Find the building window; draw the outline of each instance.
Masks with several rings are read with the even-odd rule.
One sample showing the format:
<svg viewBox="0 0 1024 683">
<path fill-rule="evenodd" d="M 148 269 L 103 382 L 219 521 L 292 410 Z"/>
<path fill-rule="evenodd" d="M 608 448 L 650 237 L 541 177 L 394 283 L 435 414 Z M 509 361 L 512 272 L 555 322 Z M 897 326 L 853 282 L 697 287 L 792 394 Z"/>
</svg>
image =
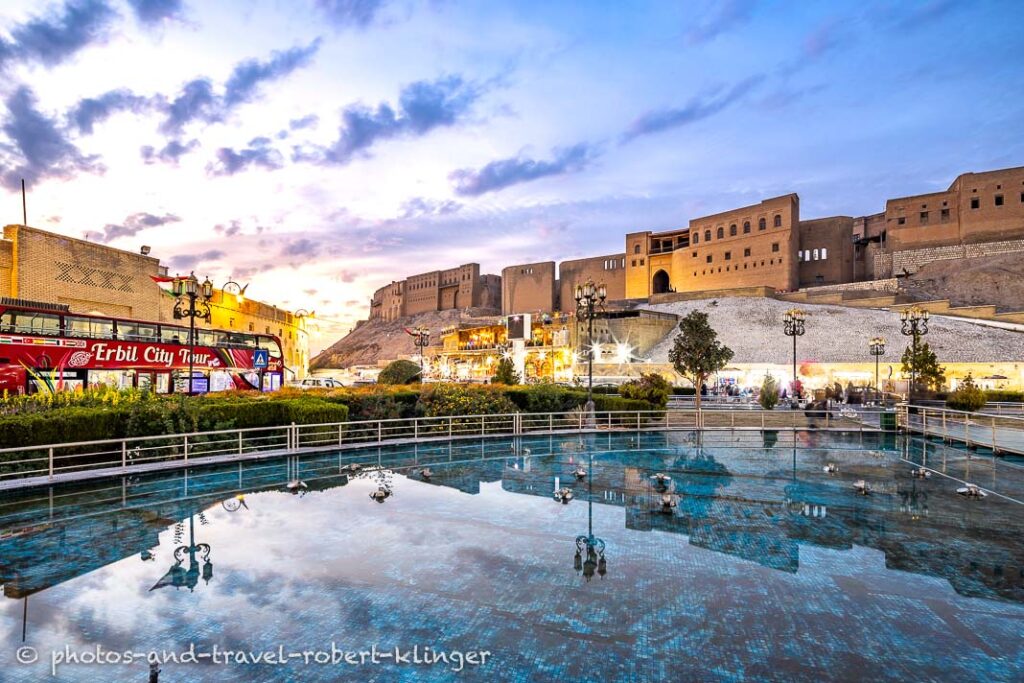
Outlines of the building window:
<svg viewBox="0 0 1024 683">
<path fill-rule="evenodd" d="M 766 219 L 762 217 L 762 218 L 759 219 L 758 224 L 758 229 L 761 230 L 765 230 L 766 228 Z"/>
<path fill-rule="evenodd" d="M 254 332 L 254 323 L 250 322 L 248 325 L 248 331 L 250 332 Z"/>
<path fill-rule="evenodd" d="M 743 224 L 743 233 L 746 234 L 750 233 L 750 222 L 746 220 Z"/>
<path fill-rule="evenodd" d="M 819 250 L 814 248 L 813 253 L 813 257 L 812 255 L 813 260 L 818 260 L 819 256 Z"/>
<path fill-rule="evenodd" d="M 709 230 L 705 230 L 704 234 L 704 238 L 705 242 L 707 242 L 711 240 L 711 231 Z"/>
<path fill-rule="evenodd" d="M 940 213 L 940 222 L 948 222 L 950 215 L 950 209 L 942 209 Z"/>
<path fill-rule="evenodd" d="M 777 214 L 774 217 L 774 227 L 781 227 L 782 225 L 782 219 L 781 215 Z"/>
<path fill-rule="evenodd" d="M 726 251 L 724 254 L 724 260 L 729 261 L 731 260 L 731 253 L 730 251 Z"/>
<path fill-rule="evenodd" d="M 699 233 L 695 232 L 693 235 L 693 244 L 698 244 L 699 242 Z"/>
<path fill-rule="evenodd" d="M 995 206 L 1002 206 L 1004 203 L 1004 196 L 1000 194 L 995 196 L 994 200 Z"/>
<path fill-rule="evenodd" d="M 898 225 L 904 225 L 906 221 L 905 217 L 898 217 L 897 220 Z"/>
<path fill-rule="evenodd" d="M 724 228 L 720 226 L 717 230 L 717 239 L 723 239 L 725 235 L 724 230 Z"/>
<path fill-rule="evenodd" d="M 706 257 L 706 263 L 712 263 L 713 259 L 712 255 L 710 254 L 709 253 Z"/>
<path fill-rule="evenodd" d="M 640 265 L 643 266 L 645 265 L 645 260 L 646 259 L 642 258 L 640 260 Z"/>
<path fill-rule="evenodd" d="M 744 257 L 750 257 L 751 253 L 751 249 L 749 248 L 745 248 L 744 251 Z"/>
<path fill-rule="evenodd" d="M 693 253 L 692 251 L 692 257 L 695 258 L 696 258 L 698 254 L 695 250 Z"/>
<path fill-rule="evenodd" d="M 929 211 L 921 211 L 919 215 L 919 220 L 922 225 L 928 224 L 929 220 Z"/>
<path fill-rule="evenodd" d="M 827 258 L 827 249 L 822 247 L 820 251 L 821 255 L 821 260 L 826 260 Z"/>
<path fill-rule="evenodd" d="M 641 246 L 638 244 L 637 243 L 634 247 L 634 254 L 639 254 L 641 250 Z"/>
<path fill-rule="evenodd" d="M 1022 192 L 1020 196 L 1020 199 L 1021 203 L 1024 203 L 1024 192 Z"/>
<path fill-rule="evenodd" d="M 637 262 L 636 259 L 633 259 L 631 263 L 632 267 L 636 267 L 637 266 Z"/>
<path fill-rule="evenodd" d="M 729 232 L 730 236 L 736 236 L 737 234 L 737 225 L 735 224 L 731 224 L 730 227 Z"/>
<path fill-rule="evenodd" d="M 771 251 L 774 253 L 779 252 L 780 247 L 779 243 L 774 243 L 773 242 Z"/>
<path fill-rule="evenodd" d="M 980 208 L 980 199 L 977 197 L 972 197 L 970 203 L 970 208 L 972 209 L 976 209 Z"/>
</svg>

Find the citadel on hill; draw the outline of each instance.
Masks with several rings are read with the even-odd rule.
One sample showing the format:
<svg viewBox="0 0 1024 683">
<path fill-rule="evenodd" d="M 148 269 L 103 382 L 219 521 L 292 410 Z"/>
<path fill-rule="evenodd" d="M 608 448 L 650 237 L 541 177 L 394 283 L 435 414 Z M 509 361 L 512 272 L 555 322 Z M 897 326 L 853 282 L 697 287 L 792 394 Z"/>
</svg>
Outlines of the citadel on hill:
<svg viewBox="0 0 1024 683">
<path fill-rule="evenodd" d="M 840 216 L 801 220 L 799 196 L 794 193 L 764 200 L 759 203 L 693 219 L 684 227 L 662 232 L 641 231 L 625 235 L 625 252 L 556 263 L 552 261 L 507 266 L 500 275 L 481 274 L 479 264 L 466 264 L 446 270 L 418 274 L 379 288 L 371 299 L 369 318 L 389 321 L 425 312 L 473 308 L 500 310 L 501 314 L 574 311 L 573 286 L 589 279 L 606 283 L 609 301 L 662 303 L 708 296 L 752 295 L 769 296 L 822 287 L 830 289 L 893 291 L 891 279 L 912 273 L 930 262 L 1024 251 L 1024 167 L 958 175 L 946 191 L 889 199 L 883 212 L 858 217 Z"/>
</svg>

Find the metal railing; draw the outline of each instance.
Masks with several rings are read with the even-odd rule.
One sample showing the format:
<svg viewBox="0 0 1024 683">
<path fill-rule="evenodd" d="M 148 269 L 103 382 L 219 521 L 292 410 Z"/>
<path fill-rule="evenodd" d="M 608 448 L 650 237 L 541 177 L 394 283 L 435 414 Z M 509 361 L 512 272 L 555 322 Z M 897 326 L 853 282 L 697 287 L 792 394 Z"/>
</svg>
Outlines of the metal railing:
<svg viewBox="0 0 1024 683">
<path fill-rule="evenodd" d="M 862 416 L 841 415 L 836 411 L 755 410 L 741 411 L 714 408 L 699 410 L 625 411 L 522 413 L 407 418 L 222 430 L 0 449 L 0 488 L 10 488 L 14 480 L 27 479 L 50 481 L 80 478 L 82 472 L 113 474 L 310 451 L 318 451 L 406 441 L 593 431 L 726 430 L 776 431 L 799 430 L 879 431 Z"/>
<path fill-rule="evenodd" d="M 964 443 L 968 448 L 982 447 L 991 449 L 995 452 L 1024 454 L 1024 415 L 1002 415 L 987 413 L 975 413 L 929 406 L 900 404 L 897 408 L 897 425 L 905 431 L 919 433 L 927 437 L 936 437 L 946 441 L 956 441 Z"/>
</svg>

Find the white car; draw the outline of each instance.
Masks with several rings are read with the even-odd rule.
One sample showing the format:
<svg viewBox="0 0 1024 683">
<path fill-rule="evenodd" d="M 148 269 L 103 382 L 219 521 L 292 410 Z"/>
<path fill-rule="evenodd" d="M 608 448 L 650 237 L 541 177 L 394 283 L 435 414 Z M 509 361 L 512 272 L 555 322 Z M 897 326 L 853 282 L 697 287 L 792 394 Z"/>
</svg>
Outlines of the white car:
<svg viewBox="0 0 1024 683">
<path fill-rule="evenodd" d="M 289 386 L 301 389 L 328 388 L 340 388 L 343 386 L 341 382 L 327 377 L 308 377 L 302 380 L 290 383 Z"/>
</svg>

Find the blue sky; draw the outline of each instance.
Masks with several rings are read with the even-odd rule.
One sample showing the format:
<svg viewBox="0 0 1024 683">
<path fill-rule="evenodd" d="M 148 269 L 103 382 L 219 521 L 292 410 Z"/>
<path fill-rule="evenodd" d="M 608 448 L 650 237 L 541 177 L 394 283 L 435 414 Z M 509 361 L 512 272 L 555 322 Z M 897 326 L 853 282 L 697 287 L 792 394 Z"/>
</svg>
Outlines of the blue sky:
<svg viewBox="0 0 1024 683">
<path fill-rule="evenodd" d="M 134 250 L 146 243 L 173 270 L 251 282 L 250 295 L 347 323 L 365 316 L 367 299 L 375 287 L 416 272 L 477 260 L 488 273 L 516 263 L 619 252 L 625 231 L 674 228 L 690 218 L 798 191 L 804 217 L 878 212 L 887 197 L 944 189 L 959 172 L 1024 165 L 1024 15 L 1018 2 L 927 0 L 923 2 L 797 2 L 733 0 L 722 2 L 459 2 L 455 0 L 272 0 L 249 2 L 178 0 L 4 1 L 0 16 L 0 195 L 8 223 L 20 222 L 19 179 L 29 182 L 29 224 Z"/>
</svg>

